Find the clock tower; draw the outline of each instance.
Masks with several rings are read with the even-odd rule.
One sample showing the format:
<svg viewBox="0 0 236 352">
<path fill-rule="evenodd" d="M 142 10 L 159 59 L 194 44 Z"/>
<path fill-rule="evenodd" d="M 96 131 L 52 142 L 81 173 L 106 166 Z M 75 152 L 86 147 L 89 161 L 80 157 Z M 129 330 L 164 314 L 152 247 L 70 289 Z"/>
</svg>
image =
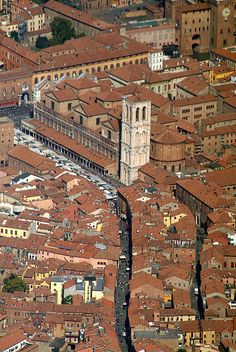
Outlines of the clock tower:
<svg viewBox="0 0 236 352">
<path fill-rule="evenodd" d="M 215 49 L 219 49 L 224 47 L 228 47 L 234 45 L 234 8 L 235 0 L 210 0 L 211 8 L 211 21 L 210 34 L 211 48 Z"/>
</svg>

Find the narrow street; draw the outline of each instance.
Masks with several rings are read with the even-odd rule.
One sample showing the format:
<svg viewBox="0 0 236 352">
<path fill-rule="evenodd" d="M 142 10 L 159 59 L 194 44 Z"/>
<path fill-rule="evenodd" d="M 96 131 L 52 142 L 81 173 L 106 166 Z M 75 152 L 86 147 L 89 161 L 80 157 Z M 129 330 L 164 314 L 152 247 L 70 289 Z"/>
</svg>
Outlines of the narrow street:
<svg viewBox="0 0 236 352">
<path fill-rule="evenodd" d="M 127 223 L 125 219 L 121 217 L 120 222 L 120 242 L 121 252 L 119 262 L 117 277 L 117 283 L 115 296 L 116 308 L 115 306 L 116 314 L 116 329 L 117 333 L 120 343 L 121 351 L 124 352 L 133 351 L 131 344 L 131 339 L 129 322 L 128 317 L 129 295 L 129 281 L 131 274 L 131 257 L 130 244 L 131 238 L 130 233 L 127 227 Z"/>
<path fill-rule="evenodd" d="M 201 294 L 201 270 L 200 255 L 205 234 L 202 233 L 202 229 L 197 229 L 196 246 L 196 269 L 195 286 L 198 290 L 198 294 L 196 296 L 197 314 L 197 318 L 200 319 L 204 319 L 204 311 L 203 302 Z"/>
</svg>

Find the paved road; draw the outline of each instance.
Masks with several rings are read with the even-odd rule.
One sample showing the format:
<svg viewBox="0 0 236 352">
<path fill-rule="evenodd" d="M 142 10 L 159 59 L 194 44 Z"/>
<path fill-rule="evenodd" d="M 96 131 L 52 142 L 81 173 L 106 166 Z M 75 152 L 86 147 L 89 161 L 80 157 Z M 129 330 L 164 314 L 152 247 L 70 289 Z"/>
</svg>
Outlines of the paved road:
<svg viewBox="0 0 236 352">
<path fill-rule="evenodd" d="M 131 339 L 129 322 L 128 317 L 129 295 L 129 280 L 131 276 L 131 257 L 130 244 L 131 240 L 130 233 L 127 227 L 127 223 L 124 219 L 120 219 L 120 242 L 122 259 L 120 256 L 118 271 L 117 276 L 117 283 L 115 295 L 116 308 L 115 306 L 116 314 L 116 330 L 120 343 L 121 351 L 124 352 L 133 351 L 131 344 Z"/>
<path fill-rule="evenodd" d="M 197 312 L 197 318 L 200 319 L 204 319 L 204 311 L 203 302 L 201 294 L 201 272 L 200 255 L 202 247 L 203 242 L 205 237 L 205 233 L 203 229 L 201 228 L 199 229 L 197 229 L 196 246 L 196 277 L 195 281 L 196 283 L 196 287 L 198 287 L 198 295 L 196 296 Z"/>
<path fill-rule="evenodd" d="M 32 117 L 33 108 L 34 107 L 30 104 L 21 103 L 23 104 L 20 106 L 16 106 L 4 108 L 0 108 L 0 116 L 8 116 L 12 121 L 13 119 L 16 128 L 20 128 L 21 124 L 21 120 L 23 119 Z"/>
<path fill-rule="evenodd" d="M 94 13 L 95 17 L 100 18 L 110 23 L 114 23 L 118 24 L 120 22 L 129 21 L 129 18 L 125 19 L 124 14 L 126 12 L 128 12 L 138 10 L 142 10 L 144 5 L 149 3 L 150 4 L 164 4 L 164 1 L 160 0 L 146 0 L 145 3 L 135 4 L 120 8 L 112 8 Z"/>
</svg>

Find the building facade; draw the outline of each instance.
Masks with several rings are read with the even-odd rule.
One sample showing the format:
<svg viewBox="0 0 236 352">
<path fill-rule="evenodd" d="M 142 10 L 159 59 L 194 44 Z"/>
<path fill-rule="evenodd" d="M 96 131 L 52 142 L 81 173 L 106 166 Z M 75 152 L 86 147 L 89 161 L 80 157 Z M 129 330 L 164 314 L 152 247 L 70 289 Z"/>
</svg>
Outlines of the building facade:
<svg viewBox="0 0 236 352">
<path fill-rule="evenodd" d="M 121 150 L 120 173 L 120 181 L 126 185 L 129 185 L 138 178 L 138 169 L 149 161 L 150 151 L 150 136 L 151 114 L 151 101 L 142 101 L 135 97 L 123 98 L 123 103 L 121 131 Z"/>
<path fill-rule="evenodd" d="M 6 116 L 2 116 L 1 118 L 0 116 L 0 139 L 1 143 L 0 152 L 0 165 L 6 165 L 7 161 L 7 154 L 10 149 L 14 146 L 14 122 L 11 120 Z"/>
</svg>

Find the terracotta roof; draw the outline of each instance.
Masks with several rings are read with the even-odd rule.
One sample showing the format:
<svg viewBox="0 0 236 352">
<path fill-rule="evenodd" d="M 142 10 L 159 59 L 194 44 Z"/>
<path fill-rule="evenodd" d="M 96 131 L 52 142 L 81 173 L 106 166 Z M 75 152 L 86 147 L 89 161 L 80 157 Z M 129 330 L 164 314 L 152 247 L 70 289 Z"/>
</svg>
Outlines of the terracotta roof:
<svg viewBox="0 0 236 352">
<path fill-rule="evenodd" d="M 229 105 L 235 109 L 236 109 L 236 94 L 234 94 L 234 95 L 230 97 L 225 99 L 224 101 L 224 105 L 225 104 Z"/>
<path fill-rule="evenodd" d="M 236 53 L 223 48 L 221 49 L 211 50 L 211 52 L 217 56 L 219 56 L 230 60 L 234 62 L 236 62 Z"/>
<path fill-rule="evenodd" d="M 140 272 L 133 277 L 130 284 L 130 290 L 131 292 L 136 289 L 146 285 L 150 285 L 157 288 L 161 290 L 163 290 L 163 285 L 162 281 L 156 278 L 149 274 L 142 272 Z"/>
<path fill-rule="evenodd" d="M 191 194 L 202 202 L 209 206 L 210 208 L 215 209 L 216 209 L 225 205 L 223 204 L 228 204 L 227 200 L 223 198 L 222 197 L 223 194 L 221 190 L 218 186 L 214 184 L 210 184 L 206 185 L 196 179 L 187 179 L 183 180 L 178 180 L 177 183 L 177 187 L 178 185 L 183 188 Z"/>
<path fill-rule="evenodd" d="M 217 123 L 228 121 L 232 121 L 236 120 L 236 112 L 230 112 L 232 113 L 221 114 L 217 115 L 204 119 L 204 123 L 207 125 L 211 125 Z"/>
<path fill-rule="evenodd" d="M 167 145 L 184 143 L 186 139 L 186 137 L 179 133 L 172 130 L 171 129 L 162 127 L 162 128 L 153 134 L 152 133 L 151 140 L 152 140 L 156 142 L 156 143 L 163 144 Z"/>
<path fill-rule="evenodd" d="M 60 102 L 76 100 L 78 100 L 78 97 L 76 93 L 72 89 L 68 88 L 63 88 L 65 89 L 51 91 L 51 95 L 52 93 L 56 99 Z"/>
<path fill-rule="evenodd" d="M 177 86 L 195 95 L 199 94 L 208 87 L 208 83 L 197 77 L 189 77 L 179 82 Z"/>
<path fill-rule="evenodd" d="M 172 103 L 174 107 L 178 107 L 192 105 L 200 104 L 210 102 L 217 102 L 217 98 L 214 95 L 210 94 L 208 95 L 199 96 L 188 98 L 178 99 L 172 102 Z"/>
<path fill-rule="evenodd" d="M 180 9 L 181 12 L 192 12 L 199 11 L 210 10 L 210 5 L 207 3 L 197 3 L 193 4 L 189 4 L 181 6 Z"/>
<path fill-rule="evenodd" d="M 214 320 L 208 319 L 210 320 L 198 320 L 192 321 L 180 322 L 179 325 L 180 330 L 186 333 L 189 332 L 195 332 L 214 331 L 219 333 L 222 331 L 226 328 L 231 332 L 233 331 L 233 321 L 231 320 Z"/>
<path fill-rule="evenodd" d="M 37 120 L 32 119 L 29 123 L 34 124 L 35 121 L 36 122 L 36 126 L 40 126 L 35 129 L 35 131 L 48 138 L 69 149 L 91 161 L 101 167 L 107 167 L 113 164 L 114 161 L 106 157 L 104 157 L 100 154 L 90 149 L 79 143 L 67 136 L 41 123 Z"/>
<path fill-rule="evenodd" d="M 28 164 L 29 165 L 33 167 L 41 170 L 44 169 L 53 168 L 55 165 L 55 163 L 49 160 L 45 157 L 33 152 L 26 147 L 21 145 L 16 145 L 15 147 L 11 149 L 8 153 L 8 155 Z"/>
<path fill-rule="evenodd" d="M 213 182 L 217 184 L 221 187 L 230 186 L 236 185 L 236 165 L 235 167 L 225 168 L 227 169 L 213 171 L 206 174 L 205 175 L 205 179 L 209 182 Z"/>
<path fill-rule="evenodd" d="M 49 0 L 45 5 L 44 3 L 44 9 L 48 9 L 62 15 L 66 14 L 67 18 L 84 24 L 95 28 L 102 31 L 102 30 L 106 30 L 106 29 L 115 27 L 115 26 L 111 24 L 91 16 L 87 13 L 73 8 L 69 6 L 57 2 L 53 0 Z"/>
</svg>

